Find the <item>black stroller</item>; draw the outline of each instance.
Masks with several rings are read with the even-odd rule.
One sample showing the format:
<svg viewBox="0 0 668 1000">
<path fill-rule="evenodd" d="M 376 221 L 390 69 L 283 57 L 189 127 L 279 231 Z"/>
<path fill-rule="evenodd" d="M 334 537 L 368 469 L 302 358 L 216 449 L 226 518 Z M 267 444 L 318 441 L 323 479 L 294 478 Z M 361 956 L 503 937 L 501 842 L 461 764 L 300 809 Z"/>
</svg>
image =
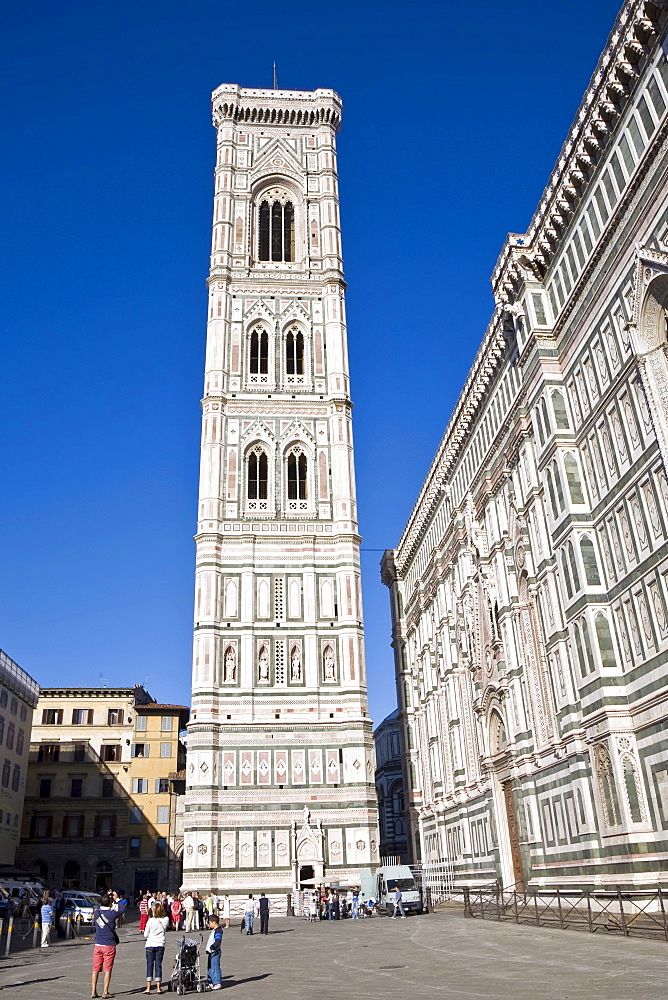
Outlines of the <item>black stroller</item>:
<svg viewBox="0 0 668 1000">
<path fill-rule="evenodd" d="M 206 980 L 200 976 L 200 950 L 198 941 L 185 937 L 176 939 L 179 949 L 175 957 L 171 981 L 172 990 L 180 995 L 191 991 L 204 992 L 206 988 Z"/>
</svg>

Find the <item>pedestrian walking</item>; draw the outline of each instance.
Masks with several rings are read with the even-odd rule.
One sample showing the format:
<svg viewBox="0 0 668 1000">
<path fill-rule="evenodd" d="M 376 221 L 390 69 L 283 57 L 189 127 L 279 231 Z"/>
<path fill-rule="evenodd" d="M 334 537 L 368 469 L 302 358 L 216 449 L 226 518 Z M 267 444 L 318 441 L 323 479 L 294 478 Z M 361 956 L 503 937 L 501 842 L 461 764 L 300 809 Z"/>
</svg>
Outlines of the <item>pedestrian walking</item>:
<svg viewBox="0 0 668 1000">
<path fill-rule="evenodd" d="M 111 996 L 109 989 L 116 952 L 116 947 L 119 940 L 115 930 L 116 921 L 120 913 L 124 911 L 116 893 L 104 893 L 101 898 L 99 906 L 94 909 L 93 914 L 95 929 L 95 943 L 93 951 L 93 959 L 91 985 L 91 997 L 98 998 L 97 987 L 99 972 L 104 971 L 102 998 L 105 1000 Z M 113 905 L 118 902 L 117 910 Z"/>
<path fill-rule="evenodd" d="M 207 963 L 207 974 L 210 990 L 220 990 L 222 987 L 221 962 L 221 955 L 223 931 L 219 924 L 219 918 L 215 915 L 211 915 L 208 919 L 210 934 L 206 945 Z"/>
<path fill-rule="evenodd" d="M 402 893 L 399 887 L 397 886 L 394 896 L 394 911 L 392 919 L 397 919 L 397 912 L 400 911 L 402 919 L 406 919 L 402 901 Z"/>
<path fill-rule="evenodd" d="M 256 906 L 253 895 L 249 894 L 248 899 L 245 904 L 244 916 L 246 935 L 253 935 L 253 928 Z"/>
<path fill-rule="evenodd" d="M 55 916 L 55 908 L 48 893 L 44 893 L 40 912 L 41 920 L 41 948 L 47 948 L 50 946 L 50 936 Z"/>
<path fill-rule="evenodd" d="M 215 908 L 215 898 L 211 890 L 210 890 L 204 902 L 205 917 L 208 927 L 209 918 L 214 914 Z"/>
<path fill-rule="evenodd" d="M 164 955 L 166 938 L 166 930 L 169 923 L 169 919 L 162 904 L 156 903 L 145 927 L 144 934 L 146 941 L 145 949 L 146 955 L 146 988 L 143 992 L 149 995 L 154 978 L 156 982 L 156 993 L 162 993 L 162 963 Z"/>
<path fill-rule="evenodd" d="M 260 920 L 260 933 L 266 935 L 268 934 L 268 926 L 269 918 L 270 902 L 265 893 L 261 893 L 258 905 Z"/>
<path fill-rule="evenodd" d="M 359 887 L 355 887 L 353 890 L 352 907 L 352 919 L 359 919 Z"/>
<path fill-rule="evenodd" d="M 231 911 L 231 907 L 229 895 L 225 894 L 223 901 L 223 918 L 225 922 L 225 928 L 230 928 Z"/>
</svg>

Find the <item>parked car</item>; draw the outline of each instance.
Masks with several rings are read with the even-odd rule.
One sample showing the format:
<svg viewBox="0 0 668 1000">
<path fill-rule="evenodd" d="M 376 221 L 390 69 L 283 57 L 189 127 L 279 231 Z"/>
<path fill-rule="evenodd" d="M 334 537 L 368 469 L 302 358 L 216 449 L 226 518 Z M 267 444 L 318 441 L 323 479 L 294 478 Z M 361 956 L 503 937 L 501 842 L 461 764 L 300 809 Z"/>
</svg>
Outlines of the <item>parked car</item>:
<svg viewBox="0 0 668 1000">
<path fill-rule="evenodd" d="M 68 917 L 79 924 L 92 924 L 94 908 L 100 904 L 101 895 L 94 893 L 88 893 L 80 891 L 67 891 L 63 893 L 65 904 L 63 913 L 60 919 L 61 926 L 65 929 L 67 924 Z"/>
</svg>

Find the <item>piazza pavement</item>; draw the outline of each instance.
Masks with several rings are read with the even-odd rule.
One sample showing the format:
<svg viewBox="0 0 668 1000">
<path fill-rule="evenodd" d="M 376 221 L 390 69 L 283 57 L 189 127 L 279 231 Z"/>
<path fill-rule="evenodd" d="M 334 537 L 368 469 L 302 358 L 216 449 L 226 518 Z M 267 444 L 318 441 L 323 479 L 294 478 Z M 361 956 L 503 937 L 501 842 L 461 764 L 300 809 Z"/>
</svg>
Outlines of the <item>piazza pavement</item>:
<svg viewBox="0 0 668 1000">
<path fill-rule="evenodd" d="M 394 921 L 385 917 L 310 924 L 299 918 L 273 917 L 268 937 L 240 935 L 238 924 L 224 933 L 222 962 L 224 990 L 233 999 L 266 997 L 272 1000 L 369 1000 L 405 997 L 438 997 L 453 1000 L 665 1000 L 668 944 L 660 942 L 464 919 L 461 911 L 452 909 Z M 81 1000 L 90 996 L 91 937 L 69 942 L 57 942 L 48 950 L 20 948 L 0 960 L 0 987 L 11 1000 Z M 120 931 L 121 941 L 112 980 L 112 993 L 118 998 L 138 995 L 145 987 L 144 942 L 132 921 Z M 169 979 L 176 949 L 176 933 L 168 933 L 164 975 Z"/>
</svg>

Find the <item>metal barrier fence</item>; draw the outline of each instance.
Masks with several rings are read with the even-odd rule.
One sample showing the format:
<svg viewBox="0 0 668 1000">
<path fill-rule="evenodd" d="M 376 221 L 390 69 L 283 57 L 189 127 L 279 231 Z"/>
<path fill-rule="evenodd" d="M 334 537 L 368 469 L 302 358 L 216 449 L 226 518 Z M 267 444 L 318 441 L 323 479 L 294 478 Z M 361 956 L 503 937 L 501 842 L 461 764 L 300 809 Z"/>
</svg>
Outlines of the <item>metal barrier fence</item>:
<svg viewBox="0 0 668 1000">
<path fill-rule="evenodd" d="M 668 942 L 668 892 L 665 888 L 590 890 L 537 888 L 526 889 L 521 886 L 502 887 L 496 883 L 479 888 L 463 887 L 465 916 L 472 918 L 513 921 L 518 924 L 580 930 L 662 939 Z"/>
<path fill-rule="evenodd" d="M 410 867 L 418 886 L 422 891 L 426 901 L 429 906 L 452 899 L 454 889 L 454 875 L 452 863 L 446 860 L 440 860 L 421 863 Z"/>
</svg>

